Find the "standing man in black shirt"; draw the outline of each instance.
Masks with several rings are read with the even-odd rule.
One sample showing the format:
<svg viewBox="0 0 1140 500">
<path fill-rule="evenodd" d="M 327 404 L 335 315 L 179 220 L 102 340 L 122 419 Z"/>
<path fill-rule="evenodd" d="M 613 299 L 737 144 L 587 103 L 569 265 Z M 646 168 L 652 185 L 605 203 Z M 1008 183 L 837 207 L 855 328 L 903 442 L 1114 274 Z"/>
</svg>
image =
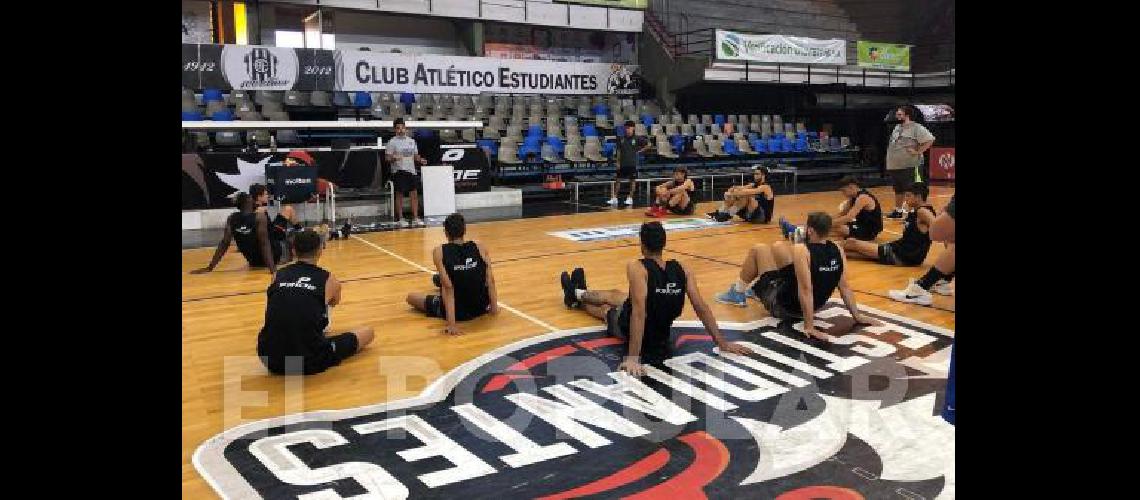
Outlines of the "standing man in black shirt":
<svg viewBox="0 0 1140 500">
<path fill-rule="evenodd" d="M 469 320 L 487 313 L 497 314 L 498 308 L 496 288 L 488 251 L 476 241 L 465 240 L 466 221 L 460 213 L 453 213 L 444 220 L 444 230 L 449 242 L 433 249 L 433 258 L 438 274 L 433 276 L 433 282 L 439 289 L 440 294 L 409 293 L 406 298 L 408 304 L 431 317 L 446 319 L 445 333 L 456 335 L 462 334 L 456 322 Z"/>
<path fill-rule="evenodd" d="M 634 137 L 635 125 L 634 121 L 625 121 L 625 134 L 618 138 L 616 150 L 618 167 L 616 177 L 612 185 L 612 195 L 607 204 L 617 205 L 621 179 L 629 180 L 630 189 L 624 203 L 626 205 L 633 205 L 633 197 L 636 193 L 636 184 L 638 165 L 638 155 L 651 148 L 646 138 Z"/>
<path fill-rule="evenodd" d="M 720 333 L 715 318 L 702 297 L 694 277 L 682 264 L 675 260 L 664 261 L 662 254 L 666 241 L 666 233 L 660 222 L 646 222 L 640 229 L 642 259 L 628 263 L 626 269 L 629 286 L 628 293 L 617 290 L 587 290 L 583 268 L 574 269 L 572 275 L 562 271 L 561 281 L 566 307 L 580 307 L 592 316 L 605 321 L 610 335 L 627 340 L 627 354 L 618 368 L 636 376 L 644 375 L 642 360 L 658 361 L 668 356 L 671 350 L 670 340 L 672 323 L 681 314 L 687 295 L 698 317 L 721 351 L 739 354 L 750 354 L 751 350 L 741 345 L 726 341 Z"/>
<path fill-rule="evenodd" d="M 750 295 L 758 299 L 774 318 L 804 319 L 804 334 L 824 341 L 830 338 L 814 329 L 813 312 L 823 306 L 837 287 L 845 304 L 856 324 L 876 324 L 859 313 L 853 293 L 846 279 L 846 261 L 844 253 L 835 243 L 827 239 L 832 223 L 830 216 L 822 212 L 809 213 L 804 229 L 805 240 L 790 245 L 784 242 L 776 242 L 771 245 L 759 244 L 752 248 L 743 263 L 739 278 L 728 291 L 717 296 L 719 302 L 746 307 L 746 296 Z"/>
<path fill-rule="evenodd" d="M 354 354 L 373 340 L 372 327 L 360 327 L 345 333 L 327 337 L 323 333 L 329 323 L 328 310 L 341 301 L 341 285 L 331 273 L 316 265 L 322 252 L 320 235 L 310 229 L 306 229 L 294 235 L 293 242 L 296 261 L 281 268 L 268 288 L 265 322 L 257 338 L 257 354 L 272 374 L 313 374 L 322 372 Z"/>
</svg>

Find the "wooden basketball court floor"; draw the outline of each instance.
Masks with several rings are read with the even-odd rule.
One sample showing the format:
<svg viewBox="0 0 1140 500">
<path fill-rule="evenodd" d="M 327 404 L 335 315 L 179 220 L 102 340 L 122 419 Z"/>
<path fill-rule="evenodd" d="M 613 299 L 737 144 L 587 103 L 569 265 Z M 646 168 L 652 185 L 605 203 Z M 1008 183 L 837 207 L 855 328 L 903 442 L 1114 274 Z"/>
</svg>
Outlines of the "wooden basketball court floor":
<svg viewBox="0 0 1140 500">
<path fill-rule="evenodd" d="M 213 247 L 182 251 L 182 474 L 184 498 L 208 498 L 216 495 L 190 463 L 193 452 L 204 440 L 244 422 L 305 411 L 351 408 L 411 396 L 454 367 L 492 349 L 549 331 L 601 325 L 583 312 L 564 308 L 558 277 L 560 271 L 583 266 L 591 289 L 626 288 L 624 265 L 640 256 L 637 238 L 592 242 L 575 242 L 545 234 L 552 231 L 645 222 L 643 206 L 590 213 L 468 224 L 468 237 L 480 241 L 489 251 L 502 305 L 500 313 L 460 324 L 464 336 L 445 336 L 443 322 L 413 311 L 404 301 L 406 292 L 431 290 L 432 248 L 446 241 L 442 227 L 362 234 L 347 240 L 331 241 L 318 264 L 334 273 L 343 284 L 342 301 L 331 313 L 330 333 L 365 324 L 374 327 L 377 339 L 360 353 L 324 373 L 303 378 L 270 376 L 255 358 L 256 337 L 263 320 L 268 271 L 247 269 L 243 258 L 232 248 L 213 273 L 192 276 L 188 272 L 209 263 Z M 737 278 L 740 263 L 751 245 L 781 240 L 778 225 L 737 224 L 727 227 L 669 233 L 665 257 L 682 260 L 693 272 L 717 320 L 745 322 L 769 316 L 755 300 L 745 309 L 718 303 L 713 298 Z M 904 288 L 909 278 L 921 276 L 944 248 L 936 242 L 922 267 L 893 267 L 849 257 L 849 279 L 859 303 L 942 327 L 954 329 L 954 298 L 935 295 L 932 307 L 900 303 L 887 298 L 887 290 Z M 781 215 L 799 224 L 811 210 L 833 213 L 843 197 L 836 191 L 778 196 L 774 221 Z M 389 387 L 381 357 L 420 356 L 438 364 L 437 374 L 408 380 L 406 387 Z M 933 186 L 930 201 L 939 211 L 948 202 L 954 188 Z M 902 222 L 885 218 L 880 242 L 898 239 Z M 894 198 L 888 186 L 870 190 L 890 208 Z M 697 204 L 696 217 L 716 207 L 714 201 Z M 697 319 L 689 304 L 680 319 Z"/>
</svg>

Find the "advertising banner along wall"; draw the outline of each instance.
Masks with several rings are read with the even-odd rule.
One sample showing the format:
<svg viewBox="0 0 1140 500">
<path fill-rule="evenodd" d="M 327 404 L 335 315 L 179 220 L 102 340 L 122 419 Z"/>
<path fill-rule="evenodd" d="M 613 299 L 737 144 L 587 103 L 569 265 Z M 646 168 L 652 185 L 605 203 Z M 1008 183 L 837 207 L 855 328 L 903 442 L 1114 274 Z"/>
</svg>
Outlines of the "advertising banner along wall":
<svg viewBox="0 0 1140 500">
<path fill-rule="evenodd" d="M 910 71 L 910 45 L 893 44 L 862 41 L 857 41 L 857 54 L 858 66 L 870 68 L 906 71 Z"/>
<path fill-rule="evenodd" d="M 375 91 L 429 93 L 456 93 L 613 94 L 637 94 L 639 90 L 638 66 L 617 64 L 501 59 L 480 57 L 424 56 L 373 52 L 228 45 L 183 44 L 183 86 L 196 89 L 207 88 L 255 90 L 314 90 Z"/>
<path fill-rule="evenodd" d="M 793 36 L 749 34 L 717 29 L 716 34 L 716 58 L 724 60 L 737 60 L 776 63 L 797 63 L 846 65 L 846 42 L 841 39 L 831 39 L 827 40 Z"/>
</svg>

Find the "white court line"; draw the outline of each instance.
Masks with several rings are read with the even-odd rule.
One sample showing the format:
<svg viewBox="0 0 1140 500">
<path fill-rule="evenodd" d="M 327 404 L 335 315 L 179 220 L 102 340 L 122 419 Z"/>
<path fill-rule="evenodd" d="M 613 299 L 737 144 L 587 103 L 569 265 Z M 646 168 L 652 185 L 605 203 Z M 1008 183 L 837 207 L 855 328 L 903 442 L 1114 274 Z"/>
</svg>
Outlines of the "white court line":
<svg viewBox="0 0 1140 500">
<path fill-rule="evenodd" d="M 885 230 L 885 229 L 881 231 L 883 232 L 901 236 L 901 233 L 893 232 L 895 231 Z"/>
<path fill-rule="evenodd" d="M 352 238 L 374 248 L 426 273 L 434 275 L 434 271 L 371 242 L 353 234 Z M 559 329 L 551 325 L 525 313 L 501 301 L 497 304 L 502 308 L 538 325 L 550 331 L 558 331 Z"/>
</svg>

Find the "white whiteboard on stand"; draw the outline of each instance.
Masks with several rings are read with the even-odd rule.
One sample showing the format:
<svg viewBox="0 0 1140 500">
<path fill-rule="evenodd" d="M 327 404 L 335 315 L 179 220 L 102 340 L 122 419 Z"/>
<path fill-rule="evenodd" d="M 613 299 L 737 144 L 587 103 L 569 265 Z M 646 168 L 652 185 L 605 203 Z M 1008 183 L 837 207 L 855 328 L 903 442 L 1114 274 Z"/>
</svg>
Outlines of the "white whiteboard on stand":
<svg viewBox="0 0 1140 500">
<path fill-rule="evenodd" d="M 423 186 L 424 216 L 445 216 L 455 212 L 456 208 L 454 178 L 454 168 L 448 164 L 440 166 L 423 166 L 421 173 Z"/>
</svg>

